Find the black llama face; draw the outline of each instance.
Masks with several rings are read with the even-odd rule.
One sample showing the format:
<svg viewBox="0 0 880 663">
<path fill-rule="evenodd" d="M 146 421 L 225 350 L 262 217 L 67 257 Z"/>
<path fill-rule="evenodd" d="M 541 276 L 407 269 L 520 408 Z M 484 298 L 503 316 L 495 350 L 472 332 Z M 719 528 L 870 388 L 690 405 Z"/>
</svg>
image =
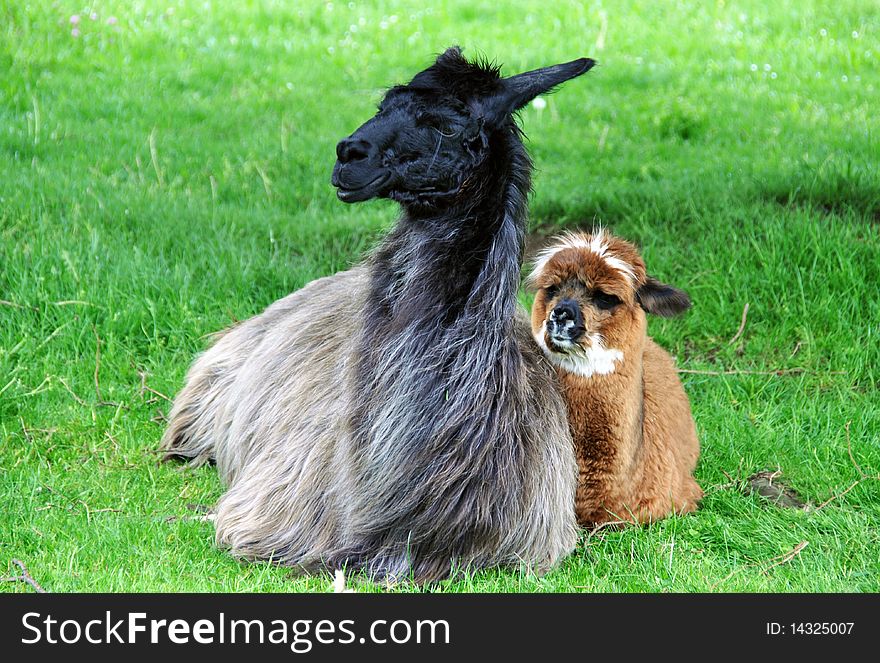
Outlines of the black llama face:
<svg viewBox="0 0 880 663">
<path fill-rule="evenodd" d="M 391 87 L 380 105 L 378 113 L 337 146 L 337 159 L 331 179 L 340 200 L 350 203 L 381 197 L 393 199 L 405 205 L 436 207 L 453 200 L 466 181 L 486 159 L 495 132 L 510 128 L 513 113 L 538 95 L 590 69 L 595 62 L 583 59 L 501 79 L 497 66 L 466 61 L 455 46 L 438 57 L 433 65 L 415 76 L 409 85 Z"/>
</svg>

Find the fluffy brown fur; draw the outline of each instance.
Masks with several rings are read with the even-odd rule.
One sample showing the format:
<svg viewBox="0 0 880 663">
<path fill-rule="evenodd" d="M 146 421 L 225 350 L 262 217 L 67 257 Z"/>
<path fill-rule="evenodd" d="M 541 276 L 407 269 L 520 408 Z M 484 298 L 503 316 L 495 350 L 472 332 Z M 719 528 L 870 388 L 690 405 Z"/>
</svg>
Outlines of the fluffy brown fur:
<svg viewBox="0 0 880 663">
<path fill-rule="evenodd" d="M 576 502 L 578 523 L 588 526 L 619 520 L 645 522 L 695 510 L 703 493 L 692 475 L 699 453 L 699 443 L 687 398 L 670 355 L 646 335 L 646 312 L 673 316 L 691 305 L 685 293 L 647 276 L 643 261 L 634 245 L 602 232 L 564 236 L 539 255 L 530 281 L 538 289 L 532 312 L 532 335 L 558 370 L 566 399 L 580 473 Z"/>
</svg>

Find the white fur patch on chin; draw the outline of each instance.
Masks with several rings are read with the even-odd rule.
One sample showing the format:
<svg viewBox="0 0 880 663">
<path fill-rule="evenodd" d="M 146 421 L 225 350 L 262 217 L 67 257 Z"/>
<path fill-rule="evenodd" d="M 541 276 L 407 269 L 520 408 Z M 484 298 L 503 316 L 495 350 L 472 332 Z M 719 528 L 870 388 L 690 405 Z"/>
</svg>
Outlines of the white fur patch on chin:
<svg viewBox="0 0 880 663">
<path fill-rule="evenodd" d="M 583 348 L 583 353 L 573 354 L 555 352 L 548 347 L 545 340 L 546 326 L 546 320 L 539 331 L 533 335 L 538 345 L 554 365 L 568 372 L 587 378 L 597 375 L 606 375 L 615 372 L 616 362 L 622 362 L 624 358 L 623 352 L 617 349 L 604 347 L 601 338 L 597 333 L 589 336 L 591 343 L 590 348 Z"/>
</svg>

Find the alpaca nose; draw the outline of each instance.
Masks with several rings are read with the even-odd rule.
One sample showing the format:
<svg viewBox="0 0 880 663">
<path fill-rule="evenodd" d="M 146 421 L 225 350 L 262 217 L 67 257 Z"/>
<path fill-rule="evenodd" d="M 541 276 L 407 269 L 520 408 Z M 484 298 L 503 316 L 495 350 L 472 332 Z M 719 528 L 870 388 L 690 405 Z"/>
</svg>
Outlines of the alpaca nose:
<svg viewBox="0 0 880 663">
<path fill-rule="evenodd" d="M 340 141 L 336 147 L 336 151 L 338 159 L 341 163 L 349 163 L 355 161 L 366 159 L 369 155 L 371 146 L 370 142 L 360 139 L 354 139 L 349 137 Z"/>
<path fill-rule="evenodd" d="M 566 327 L 566 323 L 570 322 L 577 325 L 579 316 L 579 309 L 576 303 L 572 300 L 568 299 L 564 299 L 557 304 L 552 311 L 550 317 L 551 321 L 555 322 L 562 327 Z"/>
</svg>

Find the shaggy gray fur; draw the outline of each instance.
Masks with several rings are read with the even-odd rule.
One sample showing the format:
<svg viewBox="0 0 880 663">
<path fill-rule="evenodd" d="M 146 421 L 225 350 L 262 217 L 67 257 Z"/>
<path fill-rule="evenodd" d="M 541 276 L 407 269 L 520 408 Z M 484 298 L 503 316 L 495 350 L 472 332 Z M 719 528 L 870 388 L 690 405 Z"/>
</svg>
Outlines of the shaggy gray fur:
<svg viewBox="0 0 880 663">
<path fill-rule="evenodd" d="M 219 502 L 215 521 L 218 544 L 247 559 L 266 559 L 307 569 L 347 566 L 364 569 L 371 577 L 426 581 L 447 577 L 454 569 L 520 565 L 542 573 L 572 549 L 577 535 L 573 509 L 577 470 L 564 406 L 551 368 L 533 342 L 527 317 L 516 301 L 531 165 L 509 114 L 486 139 L 487 153 L 469 178 L 470 188 L 449 206 L 432 213 L 405 214 L 368 264 L 316 281 L 270 306 L 265 312 L 232 328 L 195 362 L 173 406 L 162 446 L 168 457 L 182 457 L 198 463 L 214 459 L 227 490 Z M 483 91 L 495 82 L 503 93 L 503 79 L 448 52 L 435 64 L 441 74 L 473 67 Z M 453 66 L 442 69 L 444 56 Z M 559 73 L 548 85 L 561 83 Z"/>
<path fill-rule="evenodd" d="M 195 362 L 173 407 L 162 447 L 170 455 L 192 458 L 196 464 L 214 459 L 227 490 L 219 502 L 215 521 L 217 544 L 246 559 L 268 559 L 312 570 L 320 566 L 364 566 L 375 576 L 438 578 L 450 573 L 453 564 L 463 567 L 512 566 L 521 564 L 543 573 L 572 549 L 575 539 L 573 504 L 576 472 L 564 406 L 545 360 L 537 353 L 524 312 L 518 311 L 510 344 L 502 352 L 515 352 L 523 373 L 504 395 L 514 402 L 510 421 L 490 422 L 476 409 L 488 396 L 478 385 L 456 392 L 478 424 L 500 424 L 495 449 L 466 449 L 477 457 L 456 459 L 446 475 L 425 477 L 426 481 L 407 490 L 395 480 L 412 440 L 420 442 L 418 430 L 401 440 L 392 429 L 394 417 L 434 418 L 444 413 L 428 411 L 408 393 L 388 393 L 384 403 L 377 403 L 390 442 L 370 452 L 374 473 L 358 472 L 365 459 L 357 452 L 347 421 L 354 404 L 353 354 L 367 296 L 367 268 L 360 267 L 314 282 L 272 305 L 263 313 L 233 328 Z M 425 559 L 416 571 L 404 549 L 384 547 L 366 562 L 358 561 L 363 539 L 386 519 L 401 519 L 397 511 L 430 506 L 422 500 L 441 498 L 454 509 L 465 481 L 488 459 L 495 481 L 478 487 L 477 505 L 436 526 L 457 549 Z M 467 533 L 468 541 L 456 540 L 456 527 Z M 418 470 L 430 474 L 431 463 L 423 463 Z M 535 433 L 522 441 L 525 428 Z M 339 302 L 330 310 L 325 301 Z M 447 485 L 456 492 L 444 496 Z"/>
</svg>

